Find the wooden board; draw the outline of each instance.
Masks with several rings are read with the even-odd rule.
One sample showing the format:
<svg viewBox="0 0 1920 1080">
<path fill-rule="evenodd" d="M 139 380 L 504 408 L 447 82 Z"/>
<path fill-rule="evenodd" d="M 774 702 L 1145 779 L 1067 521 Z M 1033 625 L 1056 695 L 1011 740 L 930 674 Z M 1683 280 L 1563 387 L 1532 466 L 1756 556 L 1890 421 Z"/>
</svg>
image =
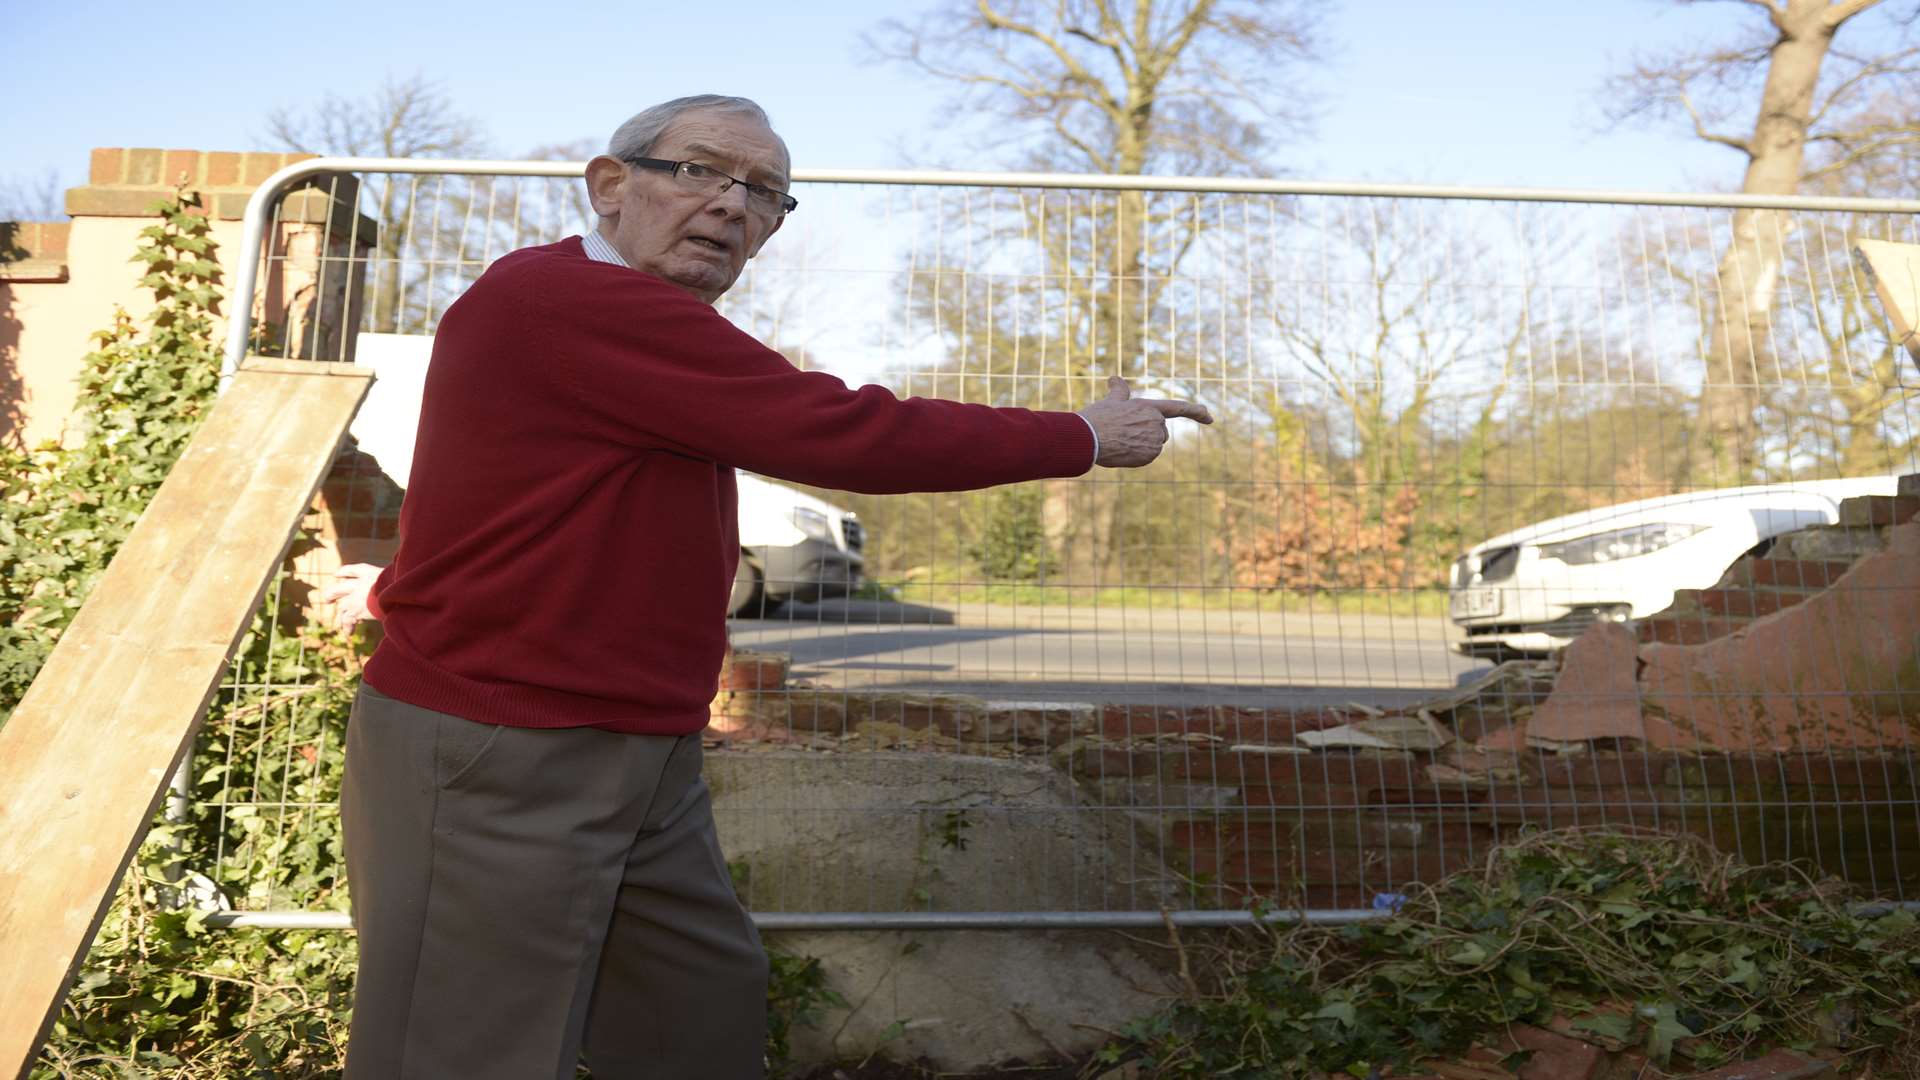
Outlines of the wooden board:
<svg viewBox="0 0 1920 1080">
<path fill-rule="evenodd" d="M 1854 249 L 1867 267 L 1880 300 L 1893 327 L 1895 341 L 1920 365 L 1920 245 L 1860 239 Z"/>
<path fill-rule="evenodd" d="M 247 628 L 373 377 L 370 370 L 341 364 L 273 362 L 269 371 L 242 366 L 207 417 L 0 733 L 0 1076 L 25 1076 L 149 823 L 223 675 L 227 658 Z"/>
</svg>

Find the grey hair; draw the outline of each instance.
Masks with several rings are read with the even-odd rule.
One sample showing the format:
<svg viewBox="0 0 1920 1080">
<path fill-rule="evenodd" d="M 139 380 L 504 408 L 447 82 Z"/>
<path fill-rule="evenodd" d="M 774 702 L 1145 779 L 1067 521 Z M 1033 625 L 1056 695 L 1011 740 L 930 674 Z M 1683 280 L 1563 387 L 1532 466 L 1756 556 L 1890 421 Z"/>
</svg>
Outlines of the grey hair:
<svg viewBox="0 0 1920 1080">
<path fill-rule="evenodd" d="M 701 94 L 682 97 L 652 106 L 636 114 L 618 127 L 610 138 L 607 153 L 614 158 L 621 159 L 648 155 L 667 129 L 682 116 L 691 112 L 714 112 L 748 117 L 772 129 L 772 125 L 764 109 L 754 101 L 743 97 L 712 94 Z"/>
</svg>

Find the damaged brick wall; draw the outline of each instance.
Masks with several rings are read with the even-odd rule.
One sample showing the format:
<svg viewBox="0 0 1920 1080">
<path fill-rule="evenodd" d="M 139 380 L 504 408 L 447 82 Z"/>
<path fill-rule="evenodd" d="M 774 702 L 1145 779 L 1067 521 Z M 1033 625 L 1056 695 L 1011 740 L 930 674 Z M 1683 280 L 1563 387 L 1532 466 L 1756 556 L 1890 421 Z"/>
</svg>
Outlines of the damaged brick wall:
<svg viewBox="0 0 1920 1080">
<path fill-rule="evenodd" d="M 1307 908 L 1363 908 L 1415 881 L 1431 881 L 1484 860 L 1494 845 L 1523 831 L 1581 826 L 1686 831 L 1746 860 L 1796 858 L 1883 896 L 1920 893 L 1920 795 L 1910 754 L 1708 753 L 1581 746 L 1577 751 L 1484 749 L 1446 733 L 1456 729 L 1505 732 L 1495 710 L 1525 713 L 1538 706 L 1550 687 L 1535 668 L 1517 664 L 1437 706 L 1443 732 L 1422 749 L 1315 748 L 1304 743 L 1382 727 L 1395 719 L 1350 709 L 1294 710 L 986 701 L 961 695 L 854 693 L 788 685 L 784 657 L 740 653 L 715 701 L 710 744 L 723 751 L 800 745 L 828 754 L 906 748 L 931 752 L 1045 759 L 1074 776 L 1088 812 L 1126 814 L 1149 860 L 1190 879 L 1187 895 L 1195 907 L 1237 907 L 1256 895 Z"/>
</svg>

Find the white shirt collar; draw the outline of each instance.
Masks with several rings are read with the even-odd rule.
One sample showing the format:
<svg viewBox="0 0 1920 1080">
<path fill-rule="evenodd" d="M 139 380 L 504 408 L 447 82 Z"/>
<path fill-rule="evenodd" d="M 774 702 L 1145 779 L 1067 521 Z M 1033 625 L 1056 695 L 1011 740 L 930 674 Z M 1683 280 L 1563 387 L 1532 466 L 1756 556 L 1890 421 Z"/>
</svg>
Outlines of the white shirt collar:
<svg viewBox="0 0 1920 1080">
<path fill-rule="evenodd" d="M 595 229 L 586 231 L 583 238 L 585 253 L 593 260 L 625 267 L 629 265 L 613 246 Z"/>
</svg>

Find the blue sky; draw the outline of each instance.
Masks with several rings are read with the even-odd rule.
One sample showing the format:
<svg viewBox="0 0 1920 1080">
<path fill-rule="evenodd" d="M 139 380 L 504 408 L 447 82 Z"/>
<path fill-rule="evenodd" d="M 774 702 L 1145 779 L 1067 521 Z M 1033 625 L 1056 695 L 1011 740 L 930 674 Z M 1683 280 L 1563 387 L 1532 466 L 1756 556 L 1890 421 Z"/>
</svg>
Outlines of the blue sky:
<svg viewBox="0 0 1920 1080">
<path fill-rule="evenodd" d="M 751 95 L 767 105 L 803 167 L 904 167 L 936 156 L 956 160 L 925 128 L 945 89 L 909 71 L 868 62 L 859 39 L 885 17 L 924 11 L 924 0 L 595 4 L 558 0 L 532 5 L 479 0 L 458 4 L 333 0 L 325 6 L 213 3 L 170 8 L 108 0 L 0 0 L 10 59 L 0 70 L 0 99 L 10 103 L 0 148 L 0 182 L 34 181 L 52 168 L 66 185 L 83 182 L 89 147 L 104 145 L 266 149 L 265 117 L 276 106 L 298 106 L 327 92 L 363 96 L 388 72 L 435 78 L 509 157 L 541 144 L 601 135 L 640 106 L 681 93 L 715 89 Z M 1599 131 L 1595 103 L 1599 81 L 1636 49 L 1724 39 L 1753 14 L 1738 3 L 1680 8 L 1660 0 L 1351 0 L 1332 5 L 1326 28 L 1332 57 L 1317 76 L 1329 108 L 1315 138 L 1281 155 L 1293 174 L 1314 178 L 1676 190 L 1737 185 L 1737 155 L 1669 133 Z"/>
</svg>

